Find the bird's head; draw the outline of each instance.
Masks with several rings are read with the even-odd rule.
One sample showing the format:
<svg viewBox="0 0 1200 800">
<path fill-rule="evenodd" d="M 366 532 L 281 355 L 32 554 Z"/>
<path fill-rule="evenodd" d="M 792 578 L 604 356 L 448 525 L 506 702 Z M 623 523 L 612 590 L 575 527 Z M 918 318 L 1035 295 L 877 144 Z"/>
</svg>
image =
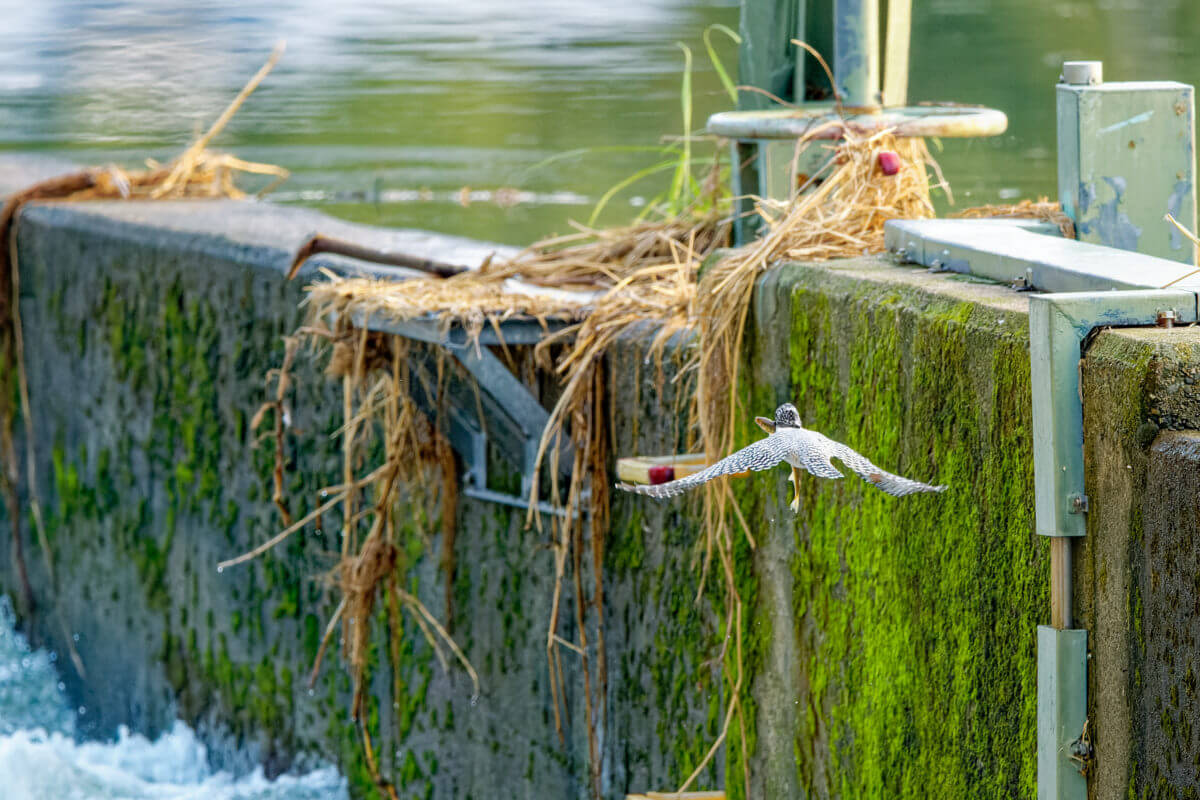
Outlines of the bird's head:
<svg viewBox="0 0 1200 800">
<path fill-rule="evenodd" d="M 779 428 L 798 428 L 802 427 L 798 411 L 792 403 L 785 403 L 777 408 L 774 420 L 763 417 L 756 417 L 756 423 L 769 434 L 773 433 Z"/>
</svg>

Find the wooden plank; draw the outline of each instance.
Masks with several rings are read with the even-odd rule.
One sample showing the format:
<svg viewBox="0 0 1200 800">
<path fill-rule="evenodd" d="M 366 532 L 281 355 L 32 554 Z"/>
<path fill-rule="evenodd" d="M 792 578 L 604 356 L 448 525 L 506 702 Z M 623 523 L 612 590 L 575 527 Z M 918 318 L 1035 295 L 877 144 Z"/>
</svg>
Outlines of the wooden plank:
<svg viewBox="0 0 1200 800">
<path fill-rule="evenodd" d="M 656 485 L 688 476 L 704 469 L 708 465 L 705 454 L 691 454 L 652 456 L 637 456 L 618 459 L 617 467 L 618 479 L 627 483 Z"/>
<path fill-rule="evenodd" d="M 647 792 L 640 794 L 626 794 L 626 800 L 725 800 L 726 795 L 722 789 L 717 791 L 692 791 L 679 793 L 673 792 Z"/>
</svg>

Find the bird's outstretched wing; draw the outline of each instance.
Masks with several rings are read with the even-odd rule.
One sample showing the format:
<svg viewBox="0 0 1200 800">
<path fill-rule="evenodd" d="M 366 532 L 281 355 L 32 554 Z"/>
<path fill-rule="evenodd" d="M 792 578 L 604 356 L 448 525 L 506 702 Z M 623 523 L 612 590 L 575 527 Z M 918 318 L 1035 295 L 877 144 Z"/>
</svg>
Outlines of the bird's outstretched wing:
<svg viewBox="0 0 1200 800">
<path fill-rule="evenodd" d="M 948 487 L 943 485 L 930 485 L 909 479 L 884 471 L 863 456 L 844 444 L 829 439 L 831 450 L 830 455 L 839 459 L 851 470 L 868 482 L 892 496 L 900 497 L 919 492 L 944 492 Z"/>
<path fill-rule="evenodd" d="M 616 488 L 660 499 L 676 496 L 720 476 L 747 471 L 762 471 L 772 468 L 784 460 L 786 456 L 785 446 L 774 436 L 757 441 L 697 473 L 681 479 L 657 485 L 638 485 L 618 483 Z"/>
</svg>

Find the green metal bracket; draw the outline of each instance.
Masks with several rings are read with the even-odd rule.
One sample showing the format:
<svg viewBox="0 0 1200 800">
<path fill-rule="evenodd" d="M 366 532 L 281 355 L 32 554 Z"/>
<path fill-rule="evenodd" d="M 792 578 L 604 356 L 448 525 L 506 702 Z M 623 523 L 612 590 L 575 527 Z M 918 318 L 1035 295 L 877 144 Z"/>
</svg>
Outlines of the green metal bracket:
<svg viewBox="0 0 1200 800">
<path fill-rule="evenodd" d="M 1163 217 L 1169 212 L 1192 231 L 1196 229 L 1196 199 L 1194 167 L 1194 90 L 1190 85 L 1170 81 L 1103 83 L 1099 62 L 1068 62 L 1064 67 L 1064 82 L 1057 85 L 1058 165 L 1059 199 L 1065 213 L 1075 221 L 1078 239 L 1193 264 L 1193 245 Z"/>
<path fill-rule="evenodd" d="M 1038 800 L 1087 800 L 1087 780 L 1080 770 L 1080 760 L 1088 754 L 1078 751 L 1086 720 L 1087 634 L 1086 630 L 1058 630 L 1048 626 L 1039 626 L 1037 631 L 1038 651 L 1038 678 L 1037 687 L 1038 709 L 1037 747 L 1038 761 Z"/>
<path fill-rule="evenodd" d="M 444 399 L 433 395 L 431 382 L 414 380 L 411 387 L 416 404 L 430 416 L 445 408 L 450 443 L 462 459 L 465 468 L 463 494 L 486 501 L 526 508 L 535 489 L 532 482 L 541 437 L 550 415 L 528 388 L 487 348 L 491 345 L 537 344 L 549 333 L 562 328 L 566 323 L 555 322 L 545 325 L 534 319 L 517 318 L 502 322 L 500 334 L 487 327 L 474 338 L 458 324 L 447 328 L 434 317 L 398 321 L 381 314 L 357 314 L 352 320 L 356 327 L 443 346 L 475 380 L 475 387 L 453 377 L 446 380 Z M 513 462 L 522 474 L 521 494 L 511 495 L 488 489 L 487 457 L 489 437 L 500 454 Z M 559 470 L 564 477 L 571 471 L 570 442 L 561 442 Z M 563 515 L 563 511 L 550 502 L 536 503 L 541 513 Z M 416 367 L 436 371 L 435 365 L 409 359 Z"/>
<path fill-rule="evenodd" d="M 1169 290 L 1086 292 L 1030 295 L 1030 364 L 1032 381 L 1036 531 L 1048 536 L 1085 536 L 1087 499 L 1084 489 L 1083 426 L 1079 371 L 1083 342 L 1094 328 L 1155 325 L 1161 313 L 1172 312 L 1176 322 L 1196 322 L 1196 296 L 1193 292 Z"/>
</svg>

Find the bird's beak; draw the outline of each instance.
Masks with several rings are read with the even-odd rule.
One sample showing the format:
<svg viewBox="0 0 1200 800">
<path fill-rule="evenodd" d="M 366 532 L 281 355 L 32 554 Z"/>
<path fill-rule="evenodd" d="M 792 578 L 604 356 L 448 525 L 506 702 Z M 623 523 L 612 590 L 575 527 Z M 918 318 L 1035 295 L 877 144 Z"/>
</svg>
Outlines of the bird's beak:
<svg viewBox="0 0 1200 800">
<path fill-rule="evenodd" d="M 756 424 L 768 434 L 773 434 L 776 430 L 776 425 L 774 421 L 766 417 L 758 416 L 755 419 Z"/>
</svg>

